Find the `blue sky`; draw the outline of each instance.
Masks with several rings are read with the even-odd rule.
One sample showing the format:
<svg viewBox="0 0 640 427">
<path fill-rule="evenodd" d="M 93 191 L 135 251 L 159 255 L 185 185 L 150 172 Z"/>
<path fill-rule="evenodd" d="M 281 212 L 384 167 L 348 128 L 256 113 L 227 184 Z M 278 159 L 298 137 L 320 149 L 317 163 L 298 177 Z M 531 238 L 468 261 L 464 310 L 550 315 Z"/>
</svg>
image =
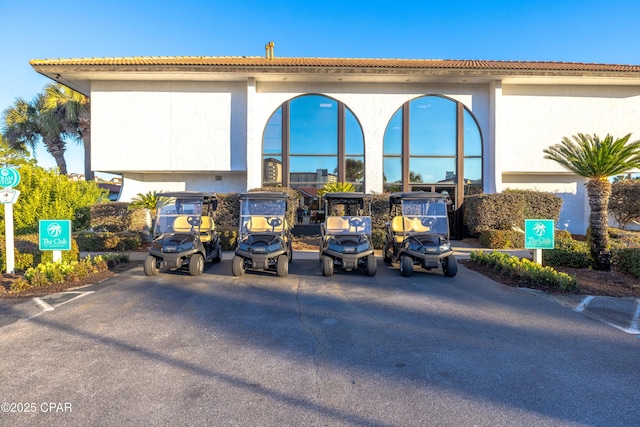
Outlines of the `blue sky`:
<svg viewBox="0 0 640 427">
<path fill-rule="evenodd" d="M 636 0 L 581 1 L 573 0 L 511 0 L 477 1 L 421 0 L 356 1 L 342 0 L 302 1 L 185 0 L 181 1 L 91 0 L 26 1 L 0 0 L 0 109 L 4 110 L 18 97 L 31 100 L 50 80 L 35 73 L 28 63 L 31 59 L 89 57 L 156 56 L 264 56 L 267 41 L 275 41 L 275 55 L 286 57 L 334 57 L 513 60 L 640 64 L 640 45 L 637 30 L 640 3 Z M 67 155 L 69 172 L 83 173 L 83 151 L 80 145 L 71 145 Z M 39 149 L 36 154 L 39 164 L 50 168 L 56 164 L 48 153 Z"/>
</svg>

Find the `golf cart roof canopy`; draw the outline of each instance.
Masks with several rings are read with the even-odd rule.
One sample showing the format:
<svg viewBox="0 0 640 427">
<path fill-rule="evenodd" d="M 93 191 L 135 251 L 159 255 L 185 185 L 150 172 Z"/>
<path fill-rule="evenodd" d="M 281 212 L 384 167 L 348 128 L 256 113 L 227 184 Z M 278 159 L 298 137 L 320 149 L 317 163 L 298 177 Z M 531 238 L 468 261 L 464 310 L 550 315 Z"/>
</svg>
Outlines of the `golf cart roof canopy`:
<svg viewBox="0 0 640 427">
<path fill-rule="evenodd" d="M 239 196 L 240 199 L 276 199 L 289 198 L 289 194 L 284 192 L 267 192 L 262 191 L 258 192 L 241 193 Z"/>
<path fill-rule="evenodd" d="M 405 192 L 391 193 L 389 197 L 391 203 L 399 203 L 403 200 L 424 200 L 436 198 L 441 199 L 447 199 L 448 195 L 436 192 L 426 192 L 419 191 L 415 192 Z"/>
<path fill-rule="evenodd" d="M 331 193 L 326 193 L 322 196 L 327 202 L 333 205 L 344 204 L 358 204 L 361 209 L 363 208 L 365 199 L 370 199 L 372 195 L 359 192 L 333 192 Z"/>
<path fill-rule="evenodd" d="M 177 191 L 175 192 L 171 192 L 157 193 L 156 196 L 161 197 L 172 197 L 186 199 L 193 198 L 214 199 L 218 199 L 215 193 L 208 192 L 186 191 Z"/>
</svg>

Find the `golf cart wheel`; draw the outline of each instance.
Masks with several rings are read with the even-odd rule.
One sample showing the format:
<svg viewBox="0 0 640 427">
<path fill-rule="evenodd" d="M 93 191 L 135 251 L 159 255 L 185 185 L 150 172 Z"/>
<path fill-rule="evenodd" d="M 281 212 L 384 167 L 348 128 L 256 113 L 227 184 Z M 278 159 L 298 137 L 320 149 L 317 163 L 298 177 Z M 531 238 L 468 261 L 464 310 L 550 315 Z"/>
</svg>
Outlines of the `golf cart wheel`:
<svg viewBox="0 0 640 427">
<path fill-rule="evenodd" d="M 333 267 L 333 260 L 331 257 L 327 256 L 323 256 L 322 259 L 322 272 L 323 276 L 332 276 L 334 268 Z"/>
<path fill-rule="evenodd" d="M 387 241 L 385 241 L 383 247 L 382 254 L 383 252 L 383 261 L 386 263 L 390 264 L 392 260 L 391 261 L 391 257 L 389 257 L 388 252 L 389 249 Z"/>
<path fill-rule="evenodd" d="M 377 268 L 377 261 L 374 254 L 372 254 L 367 256 L 366 260 L 365 273 L 368 276 L 375 276 Z"/>
<path fill-rule="evenodd" d="M 235 255 L 232 261 L 232 274 L 235 276 L 243 276 L 245 272 L 244 261 L 242 257 Z"/>
<path fill-rule="evenodd" d="M 400 260 L 400 272 L 402 276 L 406 277 L 410 277 L 413 273 L 413 260 L 410 256 L 404 255 L 403 255 Z"/>
<path fill-rule="evenodd" d="M 457 268 L 458 270 L 456 258 L 452 255 L 450 255 L 443 260 L 442 268 L 445 277 L 454 277 L 457 273 Z"/>
<path fill-rule="evenodd" d="M 204 270 L 204 260 L 203 256 L 199 253 L 195 253 L 190 257 L 189 266 L 189 271 L 192 276 L 198 276 L 203 274 Z"/>
<path fill-rule="evenodd" d="M 158 275 L 159 271 L 158 267 L 157 266 L 157 262 L 155 257 L 151 255 L 147 255 L 144 261 L 144 272 L 146 276 L 154 276 Z"/>
<path fill-rule="evenodd" d="M 287 255 L 286 254 L 282 254 L 277 257 L 276 268 L 277 274 L 279 277 L 283 277 L 287 276 L 288 272 L 288 267 L 289 259 Z"/>
</svg>

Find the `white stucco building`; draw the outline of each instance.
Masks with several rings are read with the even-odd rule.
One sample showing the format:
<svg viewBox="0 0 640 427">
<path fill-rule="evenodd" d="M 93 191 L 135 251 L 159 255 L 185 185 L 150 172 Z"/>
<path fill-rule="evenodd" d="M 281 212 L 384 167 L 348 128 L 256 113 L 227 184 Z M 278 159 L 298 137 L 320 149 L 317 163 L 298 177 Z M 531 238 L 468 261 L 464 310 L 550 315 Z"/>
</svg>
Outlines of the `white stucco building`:
<svg viewBox="0 0 640 427">
<path fill-rule="evenodd" d="M 565 199 L 559 227 L 583 234 L 588 223 L 588 206 L 583 180 L 543 157 L 543 149 L 577 133 L 640 137 L 640 66 L 545 62 L 315 58 L 282 58 L 264 57 L 149 57 L 31 60 L 34 70 L 92 98 L 92 168 L 96 171 L 123 175 L 121 202 L 151 190 L 190 190 L 238 192 L 268 184 L 294 186 L 291 177 L 323 175 L 342 181 L 351 181 L 366 192 L 381 192 L 385 189 L 449 191 L 457 208 L 463 204 L 465 194 L 473 191 L 498 192 L 511 187 L 555 192 Z M 295 184 L 317 186 L 318 181 Z"/>
</svg>

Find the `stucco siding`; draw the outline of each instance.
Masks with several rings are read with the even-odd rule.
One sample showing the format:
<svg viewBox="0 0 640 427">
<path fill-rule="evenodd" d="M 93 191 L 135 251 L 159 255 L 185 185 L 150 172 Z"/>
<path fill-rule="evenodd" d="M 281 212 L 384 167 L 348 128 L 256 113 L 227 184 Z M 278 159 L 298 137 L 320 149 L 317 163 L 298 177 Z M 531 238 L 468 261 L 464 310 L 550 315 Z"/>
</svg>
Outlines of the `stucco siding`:
<svg viewBox="0 0 640 427">
<path fill-rule="evenodd" d="M 232 120 L 232 101 L 235 95 L 241 105 L 245 97 L 233 85 L 207 82 L 98 82 L 92 84 L 92 162 L 94 170 L 109 172 L 144 171 L 231 171 L 231 124 L 235 124 L 234 135 L 243 135 L 246 128 L 246 119 Z M 233 158 L 238 168 L 243 166 L 244 152 L 243 148 L 237 148 Z M 244 147 L 244 138 L 241 138 L 235 146 Z M 235 106 L 235 111 L 245 106 Z"/>
<path fill-rule="evenodd" d="M 616 137 L 621 137 L 630 132 L 640 138 L 640 88 L 621 86 L 555 86 L 503 85 L 500 125 L 502 138 L 501 145 L 501 163 L 496 166 L 504 172 L 559 172 L 564 171 L 556 162 L 544 159 L 543 149 L 577 133 L 596 134 L 603 137 L 608 133 Z"/>
</svg>

